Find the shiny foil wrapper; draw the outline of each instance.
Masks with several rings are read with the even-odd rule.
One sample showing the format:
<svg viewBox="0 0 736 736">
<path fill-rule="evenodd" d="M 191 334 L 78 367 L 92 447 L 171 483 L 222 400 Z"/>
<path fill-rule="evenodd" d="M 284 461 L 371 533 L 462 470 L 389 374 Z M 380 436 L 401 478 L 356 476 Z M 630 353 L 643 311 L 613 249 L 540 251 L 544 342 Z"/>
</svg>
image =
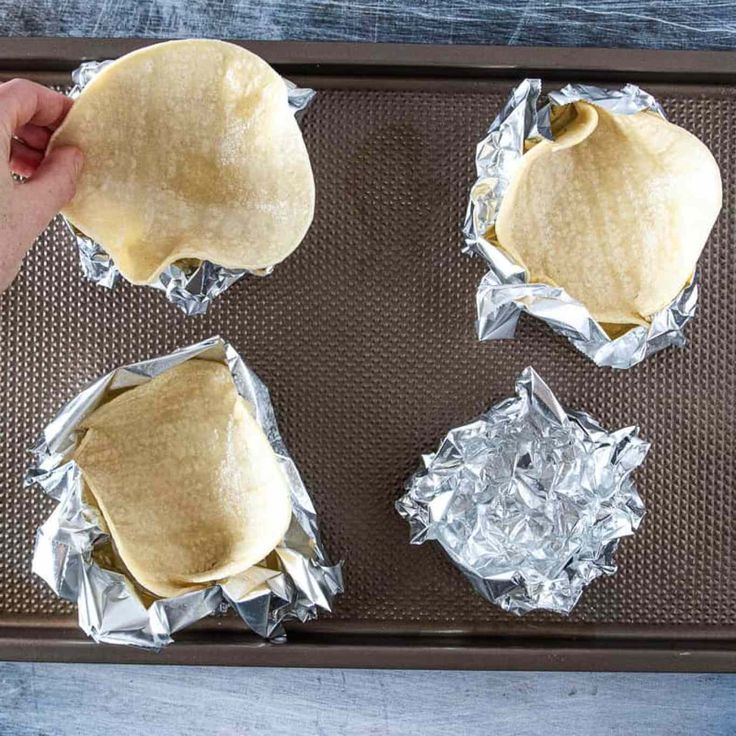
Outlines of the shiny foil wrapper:
<svg viewBox="0 0 736 736">
<path fill-rule="evenodd" d="M 227 268 L 202 260 L 198 265 L 191 265 L 185 262 L 170 264 L 148 287 L 163 291 L 168 301 L 176 305 L 186 314 L 191 316 L 205 314 L 211 301 L 245 275 L 266 276 L 272 272 L 273 267 L 257 271 Z M 87 278 L 102 287 L 113 288 L 122 277 L 112 259 L 100 245 L 73 226 L 67 219 L 63 218 L 76 240 L 78 247 L 82 271 Z M 68 95 L 75 99 L 90 81 L 113 60 L 98 62 L 88 62 L 83 64 L 72 73 L 73 86 Z M 288 89 L 289 107 L 295 115 L 303 111 L 312 101 L 316 93 L 310 89 L 300 88 L 285 79 Z"/>
<path fill-rule="evenodd" d="M 412 545 L 436 539 L 480 594 L 509 613 L 520 615 L 537 608 L 565 615 L 571 612 L 586 586 L 600 575 L 612 575 L 616 570 L 614 555 L 621 537 L 632 535 L 644 516 L 644 506 L 630 475 L 646 456 L 650 445 L 638 437 L 636 426 L 607 433 L 589 414 L 564 410 L 546 384 L 532 368 L 526 368 L 516 381 L 516 396 L 495 405 L 474 422 L 449 431 L 436 453 L 423 456 L 421 469 L 407 482 L 405 495 L 396 502 L 398 513 L 409 522 Z"/>
<path fill-rule="evenodd" d="M 335 596 L 343 591 L 341 564 L 330 565 L 320 540 L 315 509 L 295 465 L 279 434 L 268 391 L 228 342 L 215 337 L 165 356 L 121 367 L 105 375 L 69 402 L 44 430 L 32 452 L 33 459 L 26 476 L 25 486 L 36 484 L 59 503 L 37 532 L 32 568 L 61 598 L 77 603 L 80 627 L 96 641 L 158 649 L 173 642 L 172 634 L 202 618 L 231 606 L 253 632 L 269 640 L 284 641 L 283 623 L 289 620 L 307 621 L 316 617 L 318 608 L 329 611 Z M 78 428 L 81 421 L 100 404 L 109 392 L 134 387 L 178 364 L 197 357 L 221 361 L 229 367 L 239 394 L 255 408 L 256 416 L 289 479 L 293 511 L 292 522 L 282 543 L 262 563 L 211 587 L 166 599 L 157 599 L 147 607 L 128 576 L 99 565 L 92 552 L 110 542 L 97 511 L 83 500 L 83 484 L 79 467 L 68 459 L 81 438 Z"/>
<path fill-rule="evenodd" d="M 626 115 L 650 109 L 665 118 L 662 108 L 653 97 L 634 85 L 629 84 L 618 90 L 586 85 L 568 85 L 561 90 L 549 93 L 549 102 L 540 108 L 541 80 L 526 79 L 514 89 L 509 99 L 476 150 L 477 179 L 472 189 L 464 227 L 465 252 L 482 256 L 490 267 L 480 283 L 477 293 L 477 332 L 481 340 L 513 338 L 520 312 L 526 312 L 544 321 L 598 365 L 622 369 L 630 368 L 661 349 L 685 344 L 683 328 L 695 313 L 698 291 L 696 275 L 667 308 L 653 315 L 649 326 L 635 326 L 616 338 L 611 338 L 583 305 L 572 298 L 562 288 L 540 283 L 528 283 L 526 271 L 485 236 L 496 220 L 504 195 L 527 145 L 542 138 L 553 139 L 550 124 L 550 108 L 582 100 L 592 103 L 612 113 Z"/>
</svg>

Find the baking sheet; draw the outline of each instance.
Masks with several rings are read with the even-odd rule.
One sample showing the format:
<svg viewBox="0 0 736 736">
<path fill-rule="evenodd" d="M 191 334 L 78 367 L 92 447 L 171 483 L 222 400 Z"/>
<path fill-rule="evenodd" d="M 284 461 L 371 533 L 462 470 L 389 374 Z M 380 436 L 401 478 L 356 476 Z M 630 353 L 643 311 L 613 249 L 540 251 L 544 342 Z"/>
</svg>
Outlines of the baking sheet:
<svg viewBox="0 0 736 736">
<path fill-rule="evenodd" d="M 321 90 L 302 122 L 317 183 L 317 215 L 303 246 L 267 279 L 245 279 L 219 298 L 205 318 L 186 318 L 154 292 L 125 284 L 111 292 L 83 283 L 74 246 L 60 222 L 55 222 L 36 244 L 17 282 L 0 302 L 0 658 L 355 666 L 736 670 L 736 449 L 723 438 L 736 436 L 736 337 L 729 305 L 736 255 L 733 245 L 736 140 L 729 126 L 736 113 L 736 54 L 716 54 L 712 86 L 693 54 L 675 54 L 645 54 L 646 68 L 627 70 L 624 50 L 609 65 L 657 95 L 673 121 L 688 128 L 710 145 L 724 172 L 724 210 L 701 262 L 702 298 L 684 350 L 670 349 L 625 373 L 597 368 L 541 324 L 523 318 L 516 341 L 478 343 L 473 326 L 475 289 L 484 264 L 460 254 L 461 227 L 473 173 L 473 151 L 514 81 L 540 65 L 532 49 L 510 69 L 500 49 L 471 50 L 464 69 L 457 51 L 386 47 L 373 58 L 358 44 L 318 68 L 315 45 L 271 43 L 251 47 Z M 225 618 L 198 626 L 160 657 L 85 642 L 70 609 L 29 573 L 34 529 L 49 512 L 49 501 L 36 489 L 21 489 L 29 442 L 68 397 L 112 367 L 170 351 L 214 334 L 228 338 L 270 388 L 282 432 L 313 496 L 330 557 L 345 559 L 346 592 L 332 617 L 291 629 L 288 647 L 262 645 Z M 509 393 L 515 376 L 529 363 L 541 371 L 563 404 L 588 411 L 608 427 L 638 423 L 654 449 L 636 481 L 650 511 L 639 533 L 619 550 L 620 573 L 592 585 L 568 620 L 545 614 L 514 619 L 480 599 L 435 546 L 409 547 L 405 525 L 392 508 L 404 480 L 449 428 L 467 421 Z M 64 80 L 67 69 L 91 55 L 107 58 L 126 50 L 123 43 L 28 41 L 24 56 L 10 63 L 18 39 L 0 43 L 4 67 L 51 82 Z M 542 57 L 552 77 L 569 81 L 600 78 L 611 52 L 578 50 L 574 70 L 565 76 L 566 51 Z"/>
</svg>

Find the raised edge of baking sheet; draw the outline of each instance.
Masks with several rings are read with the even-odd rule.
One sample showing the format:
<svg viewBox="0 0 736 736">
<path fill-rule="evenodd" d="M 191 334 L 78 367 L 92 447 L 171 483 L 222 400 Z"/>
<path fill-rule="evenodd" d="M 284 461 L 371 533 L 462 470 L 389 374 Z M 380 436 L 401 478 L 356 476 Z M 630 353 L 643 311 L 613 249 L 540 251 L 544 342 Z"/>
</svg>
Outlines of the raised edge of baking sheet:
<svg viewBox="0 0 736 736">
<path fill-rule="evenodd" d="M 71 240 L 57 221 L 41 236 L 15 285 L 0 300 L 0 658 L 29 660 L 367 667 L 736 671 L 736 416 L 736 346 L 731 275 L 735 265 L 733 215 L 736 196 L 736 53 L 378 45 L 284 42 L 243 42 L 293 79 L 322 91 L 302 121 L 318 184 L 316 220 L 304 245 L 267 280 L 245 279 L 217 300 L 205 318 L 185 318 L 154 291 L 123 285 L 111 293 L 82 281 Z M 39 491 L 20 486 L 27 447 L 62 403 L 105 371 L 123 363 L 156 355 L 218 333 L 229 339 L 270 387 L 283 434 L 315 498 L 327 547 L 334 558 L 344 558 L 347 590 L 330 617 L 290 629 L 290 643 L 270 646 L 248 635 L 230 618 L 211 619 L 177 636 L 177 643 L 158 655 L 88 642 L 77 628 L 73 608 L 58 601 L 29 571 L 34 530 L 52 507 Z M 629 372 L 598 369 L 542 325 L 525 319 L 515 341 L 478 344 L 473 331 L 474 292 L 484 266 L 460 254 L 460 228 L 473 175 L 473 150 L 515 81 L 534 74 L 557 86 L 566 81 L 635 82 L 657 94 L 672 119 L 696 133 L 712 148 L 723 170 L 725 207 L 701 263 L 702 300 L 684 350 L 670 349 Z M 595 582 L 569 620 L 543 614 L 517 620 L 481 600 L 435 546 L 409 547 L 407 530 L 391 506 L 422 453 L 434 449 L 446 431 L 512 393 L 514 377 L 528 364 L 534 365 L 568 407 L 586 409 L 610 428 L 638 422 L 654 450 L 636 479 L 649 511 L 638 536 L 622 542 L 617 576 Z M 23 75 L 50 84 L 69 84 L 69 71 L 86 59 L 112 58 L 148 42 L 92 39 L 4 39 L 0 41 L 0 78 Z"/>
</svg>

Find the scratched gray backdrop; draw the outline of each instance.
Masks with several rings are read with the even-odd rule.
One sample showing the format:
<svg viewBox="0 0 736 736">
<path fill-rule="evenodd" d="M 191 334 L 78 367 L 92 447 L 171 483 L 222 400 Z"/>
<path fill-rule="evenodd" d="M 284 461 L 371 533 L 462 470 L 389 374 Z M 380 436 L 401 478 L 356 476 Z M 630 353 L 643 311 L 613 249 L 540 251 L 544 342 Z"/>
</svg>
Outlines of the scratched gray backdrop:
<svg viewBox="0 0 736 736">
<path fill-rule="evenodd" d="M 266 0 L 259 2 L 153 0 L 145 3 L 132 0 L 0 0 L 0 15 L 4 13 L 0 33 L 7 35 L 85 36 L 111 37 L 130 36 L 165 38 L 199 35 L 223 38 L 340 40 L 435 43 L 488 43 L 506 45 L 619 46 L 636 47 L 732 49 L 736 35 L 736 9 L 732 0 L 601 0 L 570 2 L 547 0 L 488 2 L 481 0 L 358 0 L 351 2 L 336 0 Z"/>
<path fill-rule="evenodd" d="M 0 736 L 65 736 L 104 733 L 160 736 L 268 734 L 421 734 L 512 734 L 516 736 L 690 735 L 729 736 L 736 734 L 736 676 L 696 675 L 348 671 L 97 666 L 0 663 Z M 20 36 L 176 37 L 201 36 L 228 38 L 338 40 L 517 45 L 614 46 L 666 48 L 732 49 L 736 37 L 736 2 L 717 0 L 633 0 L 494 2 L 466 0 L 405 0 L 401 2 L 317 0 L 257 0 L 238 2 L 98 0 L 0 0 L 0 34 Z"/>
</svg>

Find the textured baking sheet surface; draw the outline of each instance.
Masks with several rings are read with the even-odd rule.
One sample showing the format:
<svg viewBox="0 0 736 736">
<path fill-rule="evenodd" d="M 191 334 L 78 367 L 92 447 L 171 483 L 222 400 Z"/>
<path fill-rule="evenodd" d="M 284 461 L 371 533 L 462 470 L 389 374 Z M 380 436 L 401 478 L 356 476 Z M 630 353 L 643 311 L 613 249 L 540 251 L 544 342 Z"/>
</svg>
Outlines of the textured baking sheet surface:
<svg viewBox="0 0 736 736">
<path fill-rule="evenodd" d="M 267 279 L 245 279 L 217 300 L 204 318 L 186 318 L 156 291 L 124 285 L 109 293 L 82 280 L 73 243 L 60 223 L 54 223 L 36 244 L 16 283 L 0 300 L 0 619 L 72 611 L 30 575 L 30 560 L 35 528 L 53 506 L 38 490 L 21 488 L 27 448 L 59 406 L 92 380 L 120 364 L 154 356 L 217 333 L 227 338 L 270 386 L 282 431 L 314 497 L 329 554 L 346 560 L 347 593 L 338 600 L 334 618 L 349 621 L 483 626 L 516 621 L 480 599 L 434 544 L 409 547 L 407 527 L 392 507 L 421 453 L 434 449 L 446 431 L 512 393 L 514 377 L 527 365 L 534 365 L 567 407 L 586 409 L 611 429 L 637 422 L 654 447 L 637 480 L 649 512 L 636 538 L 624 540 L 619 553 L 620 573 L 592 585 L 570 621 L 627 625 L 663 624 L 710 627 L 736 625 L 736 448 L 736 340 L 733 307 L 733 220 L 736 141 L 727 137 L 736 113 L 736 92 L 671 92 L 659 96 L 672 120 L 688 128 L 710 145 L 724 172 L 724 210 L 701 262 L 702 298 L 684 350 L 671 349 L 626 372 L 599 369 L 539 323 L 523 319 L 517 340 L 480 344 L 474 334 L 474 293 L 484 265 L 460 254 L 460 227 L 473 177 L 473 150 L 509 90 L 501 84 L 491 92 L 323 90 L 302 121 L 318 184 L 317 219 L 302 247 Z M 556 621 L 543 614 L 524 621 Z"/>
</svg>

